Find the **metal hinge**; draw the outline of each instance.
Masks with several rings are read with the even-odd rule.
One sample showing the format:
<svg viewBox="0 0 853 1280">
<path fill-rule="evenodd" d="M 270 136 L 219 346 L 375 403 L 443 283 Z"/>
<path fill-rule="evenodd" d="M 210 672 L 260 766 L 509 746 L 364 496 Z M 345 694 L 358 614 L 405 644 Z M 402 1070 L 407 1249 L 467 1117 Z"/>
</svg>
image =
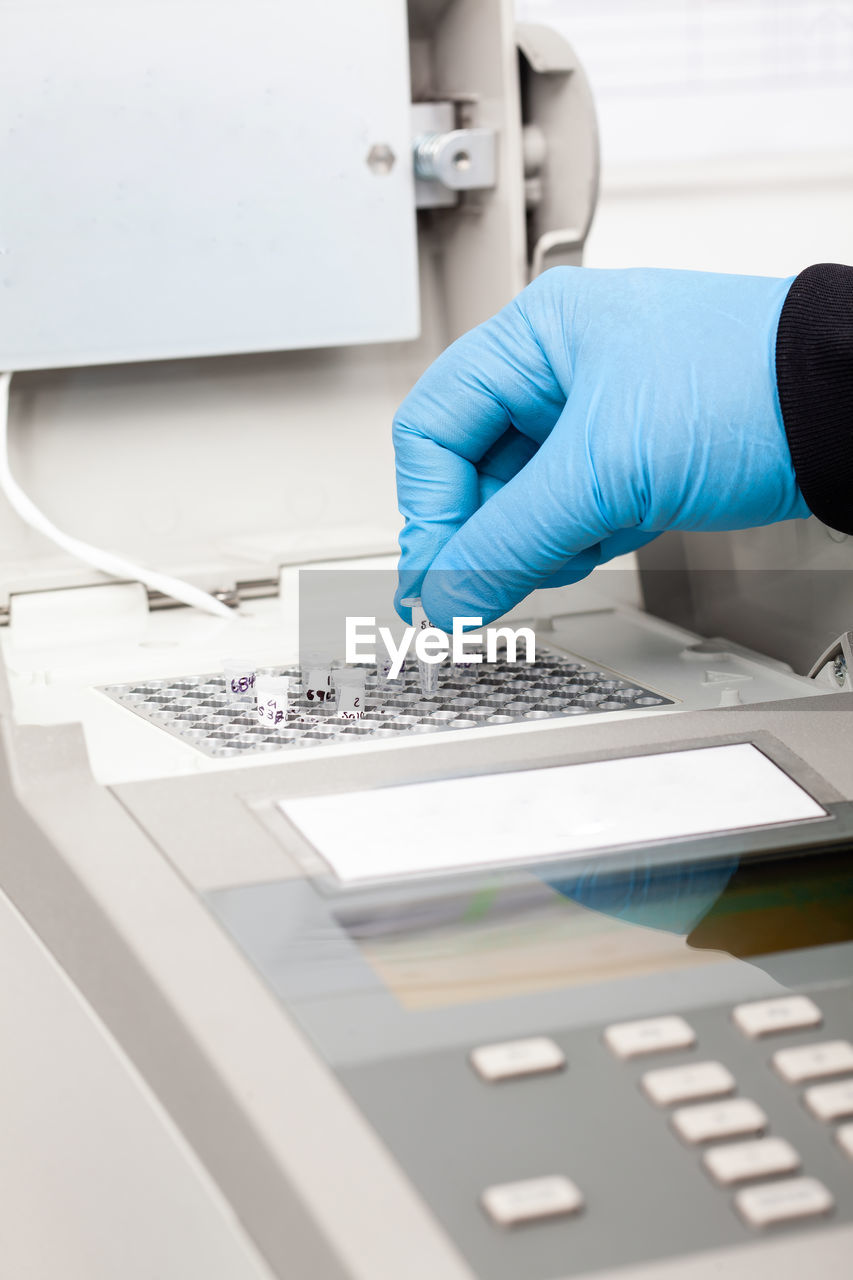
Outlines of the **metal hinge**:
<svg viewBox="0 0 853 1280">
<path fill-rule="evenodd" d="M 829 686 L 837 690 L 853 691 L 853 631 L 841 634 L 821 655 L 808 673 L 809 677 L 821 684 Z"/>
</svg>

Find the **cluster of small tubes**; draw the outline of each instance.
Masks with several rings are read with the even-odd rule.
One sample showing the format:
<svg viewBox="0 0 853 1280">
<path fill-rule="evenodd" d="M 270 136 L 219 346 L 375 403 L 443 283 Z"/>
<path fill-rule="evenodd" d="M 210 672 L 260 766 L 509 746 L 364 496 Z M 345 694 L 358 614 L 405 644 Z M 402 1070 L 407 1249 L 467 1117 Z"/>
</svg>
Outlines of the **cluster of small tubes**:
<svg viewBox="0 0 853 1280">
<path fill-rule="evenodd" d="M 671 700 L 612 672 L 595 669 L 568 656 L 540 651 L 532 663 L 498 660 L 479 663 L 428 663 L 410 660 L 395 680 L 390 677 L 391 661 L 385 656 L 373 667 L 336 664 L 325 655 L 304 655 L 300 667 L 264 668 L 245 657 L 226 658 L 219 673 L 109 687 L 105 692 L 129 709 L 212 757 L 233 757 L 296 747 L 389 740 L 441 731 L 494 727 L 611 712 L 648 711 L 664 707 Z M 418 600 L 408 601 L 414 627 L 429 626 Z"/>
<path fill-rule="evenodd" d="M 312 710 L 328 712 L 328 705 L 334 701 L 336 715 L 342 720 L 356 720 L 362 717 L 366 709 L 366 671 L 362 668 L 338 668 L 315 661 L 303 666 L 301 679 L 295 675 L 255 667 L 246 659 L 228 658 L 223 661 L 226 693 L 233 702 L 244 705 L 254 703 L 258 724 L 275 729 L 295 717 L 302 724 L 320 722 L 320 714 L 312 714 Z"/>
<path fill-rule="evenodd" d="M 325 707 L 334 697 L 336 716 L 343 720 L 356 720 L 364 717 L 366 710 L 366 670 L 358 667 L 336 667 L 321 657 L 313 656 L 303 662 L 301 684 L 289 675 L 255 668 L 250 660 L 230 656 L 223 660 L 226 692 L 231 699 L 242 703 L 254 699 L 259 724 L 277 728 L 296 716 L 302 724 L 313 722 L 319 723 L 321 718 L 295 703 L 306 701 L 318 708 Z M 438 686 L 438 665 L 417 661 L 422 693 L 426 696 L 434 694 Z M 401 602 L 412 610 L 412 627 L 424 629 L 430 626 L 420 600 L 413 597 Z M 383 658 L 376 662 L 376 678 L 381 685 L 389 680 L 389 661 Z"/>
</svg>

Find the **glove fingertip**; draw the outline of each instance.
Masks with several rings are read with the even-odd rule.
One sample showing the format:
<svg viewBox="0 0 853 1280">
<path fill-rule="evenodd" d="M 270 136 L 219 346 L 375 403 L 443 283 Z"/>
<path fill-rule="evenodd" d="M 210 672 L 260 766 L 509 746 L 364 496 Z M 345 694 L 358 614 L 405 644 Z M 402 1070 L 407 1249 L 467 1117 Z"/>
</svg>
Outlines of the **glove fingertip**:
<svg viewBox="0 0 853 1280">
<path fill-rule="evenodd" d="M 487 625 L 504 614 L 516 602 L 506 596 L 502 575 L 471 570 L 437 568 L 430 571 L 424 581 L 421 594 L 426 615 L 434 625 L 448 632 L 452 630 L 454 619 L 462 617 L 480 619 L 479 625 Z"/>
</svg>

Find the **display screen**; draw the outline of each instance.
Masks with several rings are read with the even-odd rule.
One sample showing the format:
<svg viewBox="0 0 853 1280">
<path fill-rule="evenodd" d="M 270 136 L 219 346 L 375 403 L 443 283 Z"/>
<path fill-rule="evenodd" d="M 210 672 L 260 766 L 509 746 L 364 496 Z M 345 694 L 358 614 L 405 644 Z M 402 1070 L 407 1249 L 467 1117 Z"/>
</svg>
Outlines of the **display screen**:
<svg viewBox="0 0 853 1280">
<path fill-rule="evenodd" d="M 280 802 L 280 808 L 343 884 L 354 885 L 559 857 L 579 857 L 633 845 L 826 819 L 826 810 L 754 744 L 741 742 L 527 769 L 517 769 L 325 795 L 291 798 Z"/>
<path fill-rule="evenodd" d="M 781 862 L 723 862 L 666 869 L 647 867 L 612 876 L 588 875 L 572 880 L 548 882 L 529 875 L 483 885 L 474 892 L 446 897 L 435 895 L 363 906 L 335 914 L 373 970 L 405 1009 L 419 1010 L 502 998 L 561 987 L 603 983 L 787 951 L 853 940 L 853 851 L 828 857 L 815 855 Z"/>
</svg>

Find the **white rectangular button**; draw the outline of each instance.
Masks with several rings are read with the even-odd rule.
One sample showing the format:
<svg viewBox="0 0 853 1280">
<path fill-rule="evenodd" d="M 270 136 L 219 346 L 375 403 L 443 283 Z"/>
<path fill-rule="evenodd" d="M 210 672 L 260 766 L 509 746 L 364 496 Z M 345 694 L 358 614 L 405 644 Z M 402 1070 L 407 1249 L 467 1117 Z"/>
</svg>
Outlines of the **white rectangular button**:
<svg viewBox="0 0 853 1280">
<path fill-rule="evenodd" d="M 764 1138 L 750 1141 L 713 1147 L 703 1155 L 703 1163 L 717 1182 L 722 1185 L 728 1185 L 756 1178 L 796 1171 L 801 1163 L 798 1153 L 786 1140 L 779 1138 Z"/>
<path fill-rule="evenodd" d="M 772 1064 L 780 1076 L 789 1083 L 794 1084 L 847 1072 L 853 1072 L 853 1045 L 848 1041 L 841 1040 L 800 1046 L 779 1050 L 772 1056 Z"/>
<path fill-rule="evenodd" d="M 583 1195 L 575 1184 L 564 1176 L 553 1175 L 489 1187 L 482 1195 L 482 1203 L 492 1220 L 502 1226 L 510 1226 L 539 1219 L 567 1215 L 578 1211 L 583 1205 Z"/>
<path fill-rule="evenodd" d="M 625 1059 L 650 1053 L 690 1048 L 696 1041 L 695 1032 L 683 1018 L 674 1014 L 660 1017 L 609 1025 L 604 1032 L 605 1043 L 617 1057 Z"/>
<path fill-rule="evenodd" d="M 826 1187 L 813 1177 L 800 1177 L 742 1190 L 735 1197 L 736 1208 L 750 1226 L 761 1227 L 829 1212 L 834 1206 L 834 1199 Z"/>
<path fill-rule="evenodd" d="M 820 1025 L 822 1018 L 821 1012 L 811 999 L 805 996 L 795 995 L 738 1005 L 733 1012 L 734 1021 L 741 1031 L 751 1039 L 778 1032 L 808 1028 Z"/>
<path fill-rule="evenodd" d="M 836 1132 L 836 1140 L 844 1152 L 853 1160 L 853 1123 L 848 1123 L 839 1127 Z"/>
<path fill-rule="evenodd" d="M 767 1124 L 767 1118 L 763 1110 L 753 1101 L 746 1099 L 735 1099 L 699 1106 L 681 1108 L 672 1114 L 672 1124 L 680 1136 L 687 1142 L 693 1144 L 735 1136 L 762 1132 Z"/>
<path fill-rule="evenodd" d="M 517 1077 L 555 1071 L 565 1067 L 565 1056 L 559 1046 L 552 1040 L 546 1037 L 533 1037 L 476 1047 L 470 1054 L 470 1060 L 474 1068 L 483 1079 L 492 1082 Z"/>
<path fill-rule="evenodd" d="M 814 1086 L 804 1092 L 804 1100 L 810 1111 L 820 1120 L 829 1121 L 853 1115 L 853 1080 L 846 1080 L 841 1082 Z"/>
<path fill-rule="evenodd" d="M 647 1072 L 642 1077 L 642 1087 L 651 1100 L 661 1107 L 697 1099 L 724 1095 L 734 1092 L 736 1082 L 730 1071 L 720 1062 L 711 1061 L 670 1068 L 662 1068 Z"/>
</svg>

